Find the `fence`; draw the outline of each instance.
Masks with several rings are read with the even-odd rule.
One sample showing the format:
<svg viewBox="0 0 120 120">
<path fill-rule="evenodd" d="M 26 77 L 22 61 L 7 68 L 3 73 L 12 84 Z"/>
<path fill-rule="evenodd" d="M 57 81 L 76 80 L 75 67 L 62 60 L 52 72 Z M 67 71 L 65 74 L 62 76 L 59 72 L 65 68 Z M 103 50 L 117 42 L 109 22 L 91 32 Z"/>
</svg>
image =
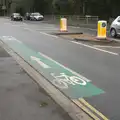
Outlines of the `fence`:
<svg viewBox="0 0 120 120">
<path fill-rule="evenodd" d="M 46 18 L 44 19 L 51 21 L 55 23 L 59 23 L 60 19 L 61 18 L 63 17 L 67 18 L 68 25 L 78 26 L 89 27 L 89 26 L 93 28 L 96 28 L 97 27 L 97 23 L 99 19 L 99 17 L 97 16 L 92 16 L 86 15 L 86 16 L 72 15 L 48 15 L 44 17 Z"/>
<path fill-rule="evenodd" d="M 75 15 L 71 16 L 67 15 L 58 15 L 60 16 L 56 15 L 58 16 L 53 16 L 54 21 L 55 20 L 58 19 L 58 20 L 62 17 L 63 17 L 67 18 L 68 22 L 73 22 L 87 24 L 92 24 L 97 23 L 98 19 L 98 16 L 81 16 Z"/>
</svg>

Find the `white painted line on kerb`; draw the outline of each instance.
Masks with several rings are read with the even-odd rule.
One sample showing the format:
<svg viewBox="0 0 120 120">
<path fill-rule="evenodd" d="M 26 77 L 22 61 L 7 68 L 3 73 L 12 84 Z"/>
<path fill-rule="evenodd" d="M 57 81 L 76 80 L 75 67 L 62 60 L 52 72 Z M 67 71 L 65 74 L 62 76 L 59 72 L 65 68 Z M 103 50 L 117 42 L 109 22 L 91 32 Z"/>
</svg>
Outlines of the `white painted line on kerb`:
<svg viewBox="0 0 120 120">
<path fill-rule="evenodd" d="M 117 56 L 120 54 L 112 52 L 98 48 L 88 45 L 78 42 L 72 41 L 70 42 L 81 45 L 95 50 L 100 51 L 114 55 L 118 55 Z"/>
<path fill-rule="evenodd" d="M 53 35 L 43 32 L 38 32 L 44 35 L 51 36 L 49 37 L 59 38 L 57 36 Z"/>
<path fill-rule="evenodd" d="M 98 45 L 94 45 L 94 47 L 98 47 L 105 48 L 120 48 L 120 46 L 106 46 Z"/>
<path fill-rule="evenodd" d="M 40 52 L 39 53 L 39 54 L 47 59 L 48 59 L 58 65 L 69 71 L 77 76 L 81 78 L 87 82 L 91 82 L 92 81 L 86 78 L 87 77 L 82 76 L 79 74 L 75 72 L 69 68 L 66 67 L 56 61 L 49 57 Z"/>
</svg>

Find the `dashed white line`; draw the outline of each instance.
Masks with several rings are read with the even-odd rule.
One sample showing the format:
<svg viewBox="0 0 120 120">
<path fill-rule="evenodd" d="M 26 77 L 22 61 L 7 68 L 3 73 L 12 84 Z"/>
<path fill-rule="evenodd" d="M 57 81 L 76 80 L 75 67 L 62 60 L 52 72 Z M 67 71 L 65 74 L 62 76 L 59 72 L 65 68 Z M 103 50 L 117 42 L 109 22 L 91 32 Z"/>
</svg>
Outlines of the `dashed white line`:
<svg viewBox="0 0 120 120">
<path fill-rule="evenodd" d="M 51 36 L 49 37 L 59 38 L 57 36 L 53 35 L 43 32 L 38 32 L 44 35 Z"/>
<path fill-rule="evenodd" d="M 98 45 L 94 45 L 94 47 L 98 47 L 105 48 L 120 48 L 120 46 L 106 46 Z"/>
<path fill-rule="evenodd" d="M 57 36 L 53 35 L 43 32 L 41 32 L 39 31 L 40 34 L 46 35 L 51 37 L 58 38 Z M 33 30 L 29 28 L 24 28 L 22 29 L 28 30 L 32 32 L 34 32 L 38 30 Z"/>
<path fill-rule="evenodd" d="M 71 41 L 73 43 L 81 45 L 95 50 L 100 51 L 114 55 L 118 55 L 117 56 L 120 54 L 112 52 L 98 48 L 97 48 L 93 46 L 87 45 L 79 42 Z"/>
<path fill-rule="evenodd" d="M 24 28 L 22 29 L 28 30 L 32 32 L 33 32 L 35 31 L 29 28 Z"/>
<path fill-rule="evenodd" d="M 6 25 L 10 25 L 12 23 L 3 23 Z"/>
<path fill-rule="evenodd" d="M 51 37 L 58 38 L 57 36 L 53 35 L 43 32 L 38 32 L 41 34 L 46 35 Z M 38 31 L 38 28 L 37 30 L 33 30 L 29 28 L 24 28 L 22 29 L 28 30 L 32 32 Z M 20 25 L 11 25 L 13 26 L 20 27 Z"/>
<path fill-rule="evenodd" d="M 72 26 L 68 26 L 68 27 L 81 29 L 86 29 L 92 31 L 96 31 L 97 33 L 97 29 L 95 29 L 84 27 L 80 27 Z M 107 29 L 107 34 L 109 32 Z"/>
<path fill-rule="evenodd" d="M 48 28 L 44 28 L 42 29 L 36 29 L 36 31 L 57 31 L 59 29 L 52 29 Z"/>
<path fill-rule="evenodd" d="M 93 31 L 97 31 L 97 29 L 87 28 L 83 27 L 71 26 L 67 26 L 72 28 L 76 28 L 80 29 L 80 28 L 89 30 Z"/>
<path fill-rule="evenodd" d="M 67 67 L 66 67 L 58 62 L 47 56 L 40 52 L 39 53 L 40 55 L 48 59 L 58 65 L 69 71 L 74 74 L 81 78 L 87 82 L 91 82 L 92 81 L 83 76 L 79 74 Z"/>
<path fill-rule="evenodd" d="M 2 36 L 1 39 L 3 40 L 12 41 L 16 41 L 20 43 L 22 43 L 22 42 L 11 36 Z"/>
<path fill-rule="evenodd" d="M 29 24 L 23 23 L 23 25 L 28 26 L 28 25 Z"/>
</svg>

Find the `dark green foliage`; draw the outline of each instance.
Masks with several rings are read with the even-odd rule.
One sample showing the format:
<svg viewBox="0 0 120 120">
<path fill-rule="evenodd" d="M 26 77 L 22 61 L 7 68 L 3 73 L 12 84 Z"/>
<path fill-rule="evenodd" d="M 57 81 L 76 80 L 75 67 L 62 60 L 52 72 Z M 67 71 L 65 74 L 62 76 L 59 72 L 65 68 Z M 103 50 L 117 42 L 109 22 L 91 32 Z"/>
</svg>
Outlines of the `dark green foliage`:
<svg viewBox="0 0 120 120">
<path fill-rule="evenodd" d="M 69 15 L 73 14 L 80 15 L 90 15 L 99 16 L 104 19 L 108 19 L 110 17 L 115 17 L 119 15 L 120 15 L 120 0 L 24 0 L 20 0 L 18 1 L 22 1 L 22 7 L 24 7 L 23 9 L 25 10 L 25 6 L 29 7 L 31 8 L 27 8 L 32 12 L 37 11 L 35 12 L 39 12 L 43 14 L 65 14 Z M 31 6 L 30 4 L 29 6 L 30 2 L 31 1 Z"/>
</svg>

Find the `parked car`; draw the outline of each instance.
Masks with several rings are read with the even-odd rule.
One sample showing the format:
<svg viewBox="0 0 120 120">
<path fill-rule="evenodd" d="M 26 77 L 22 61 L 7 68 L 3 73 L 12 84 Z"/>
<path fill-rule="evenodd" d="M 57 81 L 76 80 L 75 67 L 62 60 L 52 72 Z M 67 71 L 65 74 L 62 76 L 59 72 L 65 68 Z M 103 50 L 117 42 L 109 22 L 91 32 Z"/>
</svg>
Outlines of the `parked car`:
<svg viewBox="0 0 120 120">
<path fill-rule="evenodd" d="M 26 13 L 24 17 L 25 20 L 30 20 L 30 16 L 31 14 L 30 13 Z"/>
<path fill-rule="evenodd" d="M 39 21 L 44 19 L 43 15 L 42 15 L 39 13 L 31 13 L 30 17 L 30 21 L 31 20 Z"/>
<path fill-rule="evenodd" d="M 115 36 L 120 35 L 120 16 L 118 16 L 112 23 L 110 29 L 110 35 L 113 37 L 117 37 Z"/>
<path fill-rule="evenodd" d="M 21 15 L 19 14 L 21 13 L 13 13 L 11 16 L 11 20 L 16 21 L 22 21 L 23 19 Z"/>
</svg>

